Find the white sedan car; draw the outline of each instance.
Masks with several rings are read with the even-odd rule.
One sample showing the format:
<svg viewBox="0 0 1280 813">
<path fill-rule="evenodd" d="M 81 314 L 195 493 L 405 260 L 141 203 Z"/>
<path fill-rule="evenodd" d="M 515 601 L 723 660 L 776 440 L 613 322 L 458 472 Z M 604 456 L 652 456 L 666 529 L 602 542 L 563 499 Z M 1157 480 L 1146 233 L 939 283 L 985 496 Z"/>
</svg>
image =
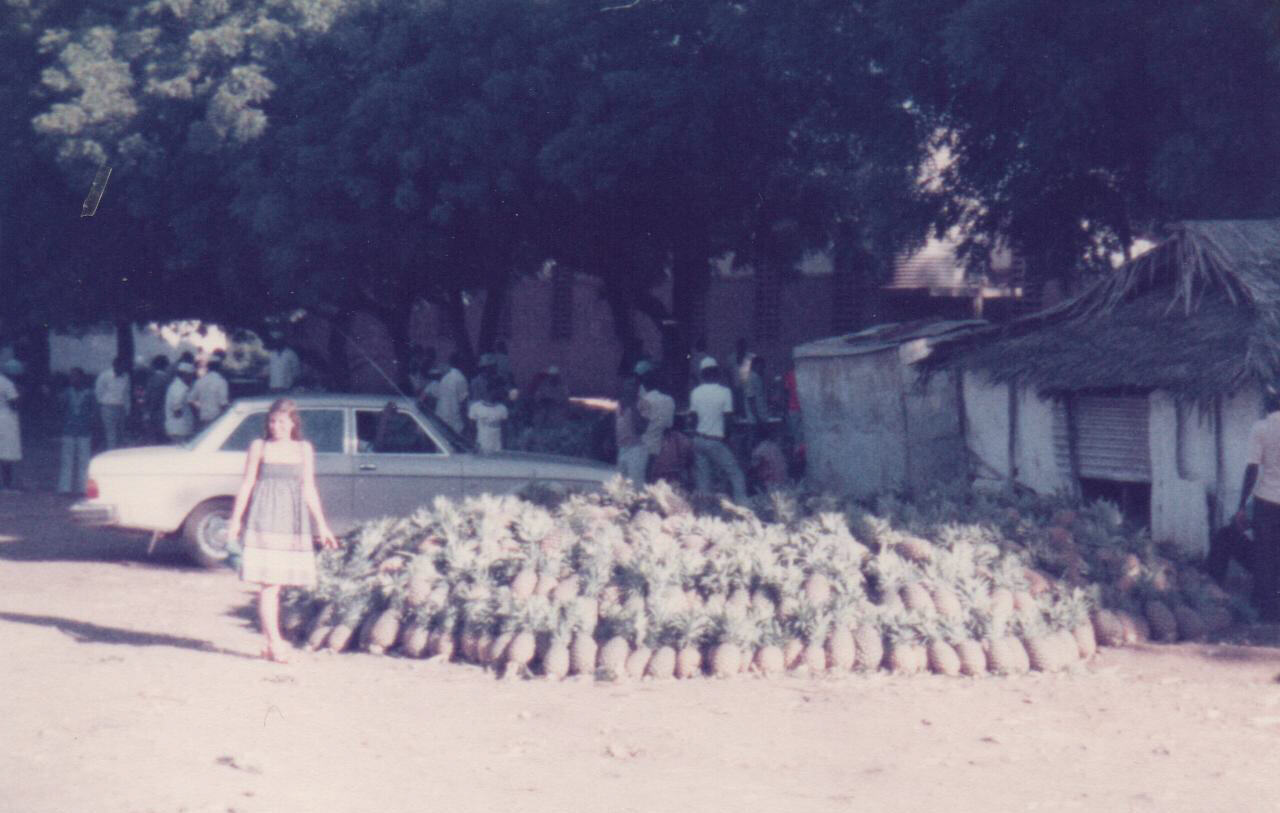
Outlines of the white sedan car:
<svg viewBox="0 0 1280 813">
<path fill-rule="evenodd" d="M 330 394 L 295 396 L 305 436 L 315 446 L 317 487 L 331 528 L 340 535 L 366 519 L 406 515 L 440 495 L 456 497 L 482 493 L 511 493 L 531 483 L 556 484 L 567 488 L 594 489 L 617 473 L 613 467 L 593 461 L 550 455 L 513 452 L 482 453 L 440 421 L 419 411 L 409 399 L 399 397 Z M 72 506 L 73 516 L 82 523 L 152 532 L 153 538 L 178 533 L 194 560 L 208 567 L 222 563 L 228 555 L 226 529 L 251 440 L 263 436 L 267 411 L 274 398 L 260 397 L 237 400 L 226 413 L 186 444 L 118 449 L 95 456 L 90 463 L 87 498 Z"/>
</svg>

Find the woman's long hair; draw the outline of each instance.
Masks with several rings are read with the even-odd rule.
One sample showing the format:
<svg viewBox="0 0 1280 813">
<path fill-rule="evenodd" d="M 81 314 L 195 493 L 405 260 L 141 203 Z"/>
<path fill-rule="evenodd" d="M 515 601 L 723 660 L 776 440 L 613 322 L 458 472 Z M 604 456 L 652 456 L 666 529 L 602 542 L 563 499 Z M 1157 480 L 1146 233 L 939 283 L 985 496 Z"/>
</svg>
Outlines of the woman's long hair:
<svg viewBox="0 0 1280 813">
<path fill-rule="evenodd" d="M 303 440 L 302 426 L 298 411 L 297 405 L 293 400 L 286 398 L 280 398 L 273 402 L 269 408 L 264 425 L 264 439 L 272 441 L 271 428 L 272 418 L 279 413 L 287 414 L 292 420 L 291 440 Z"/>
</svg>

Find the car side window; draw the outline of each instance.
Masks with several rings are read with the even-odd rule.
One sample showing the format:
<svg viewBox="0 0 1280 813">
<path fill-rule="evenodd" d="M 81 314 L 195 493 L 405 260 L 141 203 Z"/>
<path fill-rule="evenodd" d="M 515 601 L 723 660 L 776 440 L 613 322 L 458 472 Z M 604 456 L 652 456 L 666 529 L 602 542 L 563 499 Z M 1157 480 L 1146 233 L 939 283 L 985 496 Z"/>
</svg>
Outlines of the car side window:
<svg viewBox="0 0 1280 813">
<path fill-rule="evenodd" d="M 304 409 L 299 412 L 304 437 L 311 442 L 317 453 L 343 453 L 343 411 L 335 409 Z M 246 452 L 253 439 L 263 437 L 266 418 L 266 411 L 248 414 L 219 448 L 223 451 Z"/>
<path fill-rule="evenodd" d="M 225 441 L 220 448 L 221 451 L 246 452 L 254 438 L 263 438 L 266 415 L 266 411 L 248 414 Z"/>
<path fill-rule="evenodd" d="M 384 454 L 440 454 L 440 448 L 411 414 L 394 408 L 381 410 L 358 410 L 356 414 L 358 449 L 361 453 Z"/>
<path fill-rule="evenodd" d="M 343 411 L 336 409 L 304 409 L 299 411 L 304 437 L 311 442 L 317 453 L 343 453 L 344 423 Z"/>
</svg>

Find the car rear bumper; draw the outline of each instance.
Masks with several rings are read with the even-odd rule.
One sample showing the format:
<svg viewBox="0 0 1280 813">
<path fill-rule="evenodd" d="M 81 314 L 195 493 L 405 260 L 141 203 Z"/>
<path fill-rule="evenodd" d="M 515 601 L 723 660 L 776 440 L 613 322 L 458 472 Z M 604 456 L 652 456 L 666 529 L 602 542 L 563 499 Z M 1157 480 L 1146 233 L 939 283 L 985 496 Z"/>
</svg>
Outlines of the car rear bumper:
<svg viewBox="0 0 1280 813">
<path fill-rule="evenodd" d="M 71 506 L 70 510 L 72 518 L 78 525 L 94 527 L 115 525 L 118 517 L 117 510 L 114 505 L 94 500 L 81 500 Z"/>
</svg>

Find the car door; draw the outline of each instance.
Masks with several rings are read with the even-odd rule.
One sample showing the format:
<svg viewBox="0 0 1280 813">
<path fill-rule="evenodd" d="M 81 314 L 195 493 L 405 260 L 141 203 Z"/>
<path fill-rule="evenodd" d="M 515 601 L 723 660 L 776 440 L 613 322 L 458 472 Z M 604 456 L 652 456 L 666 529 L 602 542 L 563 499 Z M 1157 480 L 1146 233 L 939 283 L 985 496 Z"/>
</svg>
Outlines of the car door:
<svg viewBox="0 0 1280 813">
<path fill-rule="evenodd" d="M 444 446 L 412 412 L 390 405 L 383 409 L 355 409 L 356 446 L 354 458 L 354 514 L 362 520 L 388 516 L 405 516 L 441 495 L 457 498 L 462 494 L 461 467 L 458 456 L 449 453 Z"/>
<path fill-rule="evenodd" d="M 352 516 L 353 488 L 352 468 L 353 463 L 345 448 L 347 413 L 342 407 L 309 407 L 298 410 L 304 438 L 311 442 L 315 450 L 315 473 L 317 490 L 328 522 L 335 533 L 343 533 L 357 522 Z M 220 451 L 246 452 L 253 438 L 262 438 L 267 414 L 264 410 L 248 414 L 220 447 Z"/>
</svg>

